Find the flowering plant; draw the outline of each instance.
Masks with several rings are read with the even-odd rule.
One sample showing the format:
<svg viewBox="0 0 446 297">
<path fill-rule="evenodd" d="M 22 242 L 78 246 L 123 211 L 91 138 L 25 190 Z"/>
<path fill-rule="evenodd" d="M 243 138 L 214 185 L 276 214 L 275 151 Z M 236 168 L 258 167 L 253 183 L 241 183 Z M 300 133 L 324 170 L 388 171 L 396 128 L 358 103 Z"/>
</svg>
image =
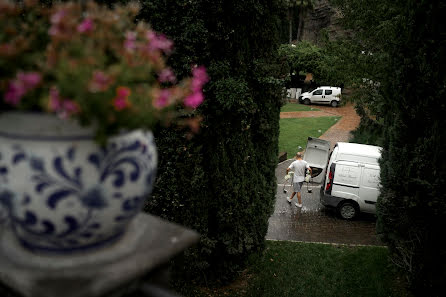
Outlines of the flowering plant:
<svg viewBox="0 0 446 297">
<path fill-rule="evenodd" d="M 0 110 L 28 110 L 54 113 L 63 118 L 73 117 L 78 119 L 81 124 L 93 124 L 97 127 L 98 137 L 103 139 L 123 129 L 128 130 L 142 127 L 151 128 L 155 123 L 162 122 L 168 123 L 175 120 L 180 124 L 196 127 L 197 117 L 190 117 L 194 109 L 202 103 L 203 97 L 202 89 L 208 78 L 204 67 L 195 67 L 192 71 L 192 77 L 179 81 L 173 72 L 166 64 L 166 60 L 173 48 L 173 42 L 163 35 L 154 31 L 144 22 L 135 23 L 135 18 L 139 11 L 138 5 L 134 3 L 112 9 L 90 2 L 83 7 L 78 3 L 70 3 L 56 4 L 51 7 L 43 7 L 36 1 L 28 0 L 21 4 L 15 4 L 6 0 L 0 0 Z"/>
</svg>

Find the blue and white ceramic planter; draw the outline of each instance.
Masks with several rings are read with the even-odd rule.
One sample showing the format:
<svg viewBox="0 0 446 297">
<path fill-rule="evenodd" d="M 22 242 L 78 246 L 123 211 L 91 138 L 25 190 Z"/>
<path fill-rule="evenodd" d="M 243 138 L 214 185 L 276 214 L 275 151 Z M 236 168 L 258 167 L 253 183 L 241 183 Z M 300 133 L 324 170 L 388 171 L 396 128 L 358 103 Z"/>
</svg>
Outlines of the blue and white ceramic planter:
<svg viewBox="0 0 446 297">
<path fill-rule="evenodd" d="M 152 133 L 138 130 L 111 138 L 105 148 L 100 148 L 94 141 L 94 131 L 80 126 L 74 122 L 60 119 L 55 116 L 47 114 L 9 112 L 0 115 L 0 223 L 6 228 L 10 228 L 24 247 L 36 252 L 68 253 L 102 247 L 115 241 L 124 233 L 129 222 L 140 210 L 151 191 L 155 177 L 157 162 L 157 154 Z"/>
</svg>

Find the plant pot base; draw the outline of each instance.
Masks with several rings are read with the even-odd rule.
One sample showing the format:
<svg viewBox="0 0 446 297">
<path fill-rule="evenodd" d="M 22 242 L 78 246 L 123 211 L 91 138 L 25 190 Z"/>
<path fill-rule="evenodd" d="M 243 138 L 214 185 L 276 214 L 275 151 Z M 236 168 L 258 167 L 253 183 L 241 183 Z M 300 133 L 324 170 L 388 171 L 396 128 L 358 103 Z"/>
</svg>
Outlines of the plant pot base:
<svg viewBox="0 0 446 297">
<path fill-rule="evenodd" d="M 191 230 L 144 213 L 139 213 L 130 223 L 127 231 L 113 244 L 105 246 L 99 249 L 86 251 L 82 253 L 69 255 L 43 254 L 36 254 L 22 247 L 17 239 L 9 228 L 0 229 L 0 281 L 4 283 L 24 296 L 71 297 L 100 296 L 164 265 L 175 255 L 198 241 L 198 234 Z"/>
</svg>

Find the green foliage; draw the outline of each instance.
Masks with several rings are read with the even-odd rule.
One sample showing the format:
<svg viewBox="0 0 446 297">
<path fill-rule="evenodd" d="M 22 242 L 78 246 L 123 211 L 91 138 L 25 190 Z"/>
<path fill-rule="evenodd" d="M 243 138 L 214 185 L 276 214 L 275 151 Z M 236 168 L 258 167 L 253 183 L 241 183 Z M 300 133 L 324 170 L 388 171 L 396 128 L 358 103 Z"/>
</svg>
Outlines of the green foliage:
<svg viewBox="0 0 446 297">
<path fill-rule="evenodd" d="M 308 41 L 304 41 L 300 42 L 295 45 L 284 44 L 279 47 L 279 55 L 291 73 L 312 73 L 315 81 L 318 85 L 340 86 L 353 81 L 357 77 L 352 75 L 358 70 L 356 69 L 352 72 L 350 60 L 357 60 L 357 56 L 353 55 L 351 51 L 343 45 L 342 41 L 330 41 L 326 40 L 322 45 L 315 45 Z"/>
<path fill-rule="evenodd" d="M 349 48 L 364 51 L 352 65 L 358 78 L 356 86 L 364 96 L 359 102 L 363 116 L 374 120 L 382 132 L 379 141 L 384 148 L 381 163 L 381 194 L 378 200 L 378 231 L 389 246 L 393 262 L 404 271 L 414 293 L 421 296 L 434 296 L 441 295 L 445 292 L 446 264 L 446 250 L 442 241 L 446 216 L 446 196 L 444 192 L 446 177 L 446 163 L 444 159 L 446 151 L 446 106 L 444 99 L 446 92 L 446 74 L 445 27 L 440 25 L 446 10 L 445 4 L 440 1 L 380 1 L 344 0 L 337 1 L 344 15 L 344 24 L 355 31 L 349 42 Z M 360 129 L 369 124 L 369 120 L 363 120 Z"/>
<path fill-rule="evenodd" d="M 209 283 L 223 283 L 232 279 L 242 269 L 249 254 L 262 248 L 275 196 L 276 184 L 274 172 L 278 153 L 279 116 L 283 84 L 281 67 L 275 55 L 278 44 L 277 40 L 281 11 L 278 1 L 210 1 L 206 0 L 190 1 L 157 0 L 153 1 L 142 1 L 142 12 L 139 17 L 148 20 L 155 30 L 161 30 L 175 42 L 175 50 L 169 61 L 177 73 L 185 75 L 190 71 L 191 62 L 207 66 L 210 81 L 204 88 L 205 100 L 198 110 L 202 117 L 201 132 L 186 144 L 184 131 L 160 128 L 155 130 L 160 160 L 158 176 L 152 197 L 147 201 L 146 210 L 152 213 L 197 230 L 201 235 L 200 243 L 196 247 L 186 250 L 184 258 L 175 261 L 175 271 L 184 276 L 198 277 Z"/>
<path fill-rule="evenodd" d="M 306 41 L 297 43 L 297 45 L 284 44 L 280 46 L 279 51 L 279 55 L 285 60 L 286 60 L 291 71 L 301 72 L 308 73 L 319 73 L 319 70 L 322 58 L 322 49 L 316 45 Z"/>
</svg>

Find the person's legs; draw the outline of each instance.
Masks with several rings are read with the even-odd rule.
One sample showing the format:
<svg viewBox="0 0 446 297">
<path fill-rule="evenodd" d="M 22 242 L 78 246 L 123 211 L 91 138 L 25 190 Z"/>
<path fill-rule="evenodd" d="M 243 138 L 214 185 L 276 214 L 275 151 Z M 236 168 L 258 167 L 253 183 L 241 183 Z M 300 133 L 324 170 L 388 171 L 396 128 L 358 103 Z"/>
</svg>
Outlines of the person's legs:
<svg viewBox="0 0 446 297">
<path fill-rule="evenodd" d="M 298 203 L 294 204 L 298 207 L 302 207 L 301 193 L 301 189 L 303 184 L 303 182 L 299 182 L 301 183 L 297 183 L 295 188 L 294 190 L 296 191 L 298 200 Z"/>
<path fill-rule="evenodd" d="M 293 183 L 293 191 L 290 197 L 287 197 L 287 200 L 290 204 L 297 191 L 299 188 L 299 184 L 297 183 Z"/>
<path fill-rule="evenodd" d="M 287 197 L 287 200 L 290 204 L 293 198 L 296 193 L 296 192 L 293 191 L 290 197 Z"/>
</svg>

